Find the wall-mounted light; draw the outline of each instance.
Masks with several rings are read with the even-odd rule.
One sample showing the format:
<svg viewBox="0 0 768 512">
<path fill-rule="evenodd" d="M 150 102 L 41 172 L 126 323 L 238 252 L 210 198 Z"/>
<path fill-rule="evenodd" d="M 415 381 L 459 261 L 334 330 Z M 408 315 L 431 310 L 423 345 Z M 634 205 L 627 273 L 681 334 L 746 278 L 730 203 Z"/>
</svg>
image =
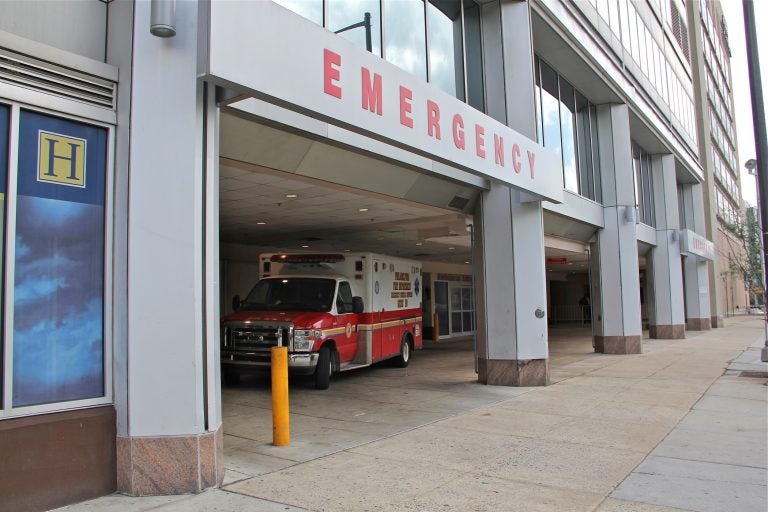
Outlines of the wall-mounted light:
<svg viewBox="0 0 768 512">
<path fill-rule="evenodd" d="M 151 9 L 150 32 L 154 36 L 166 38 L 176 36 L 175 17 L 175 10 L 176 0 L 151 0 Z"/>
<path fill-rule="evenodd" d="M 634 223 L 635 221 L 635 207 L 633 206 L 626 206 L 624 212 L 624 221 L 627 223 Z"/>
</svg>

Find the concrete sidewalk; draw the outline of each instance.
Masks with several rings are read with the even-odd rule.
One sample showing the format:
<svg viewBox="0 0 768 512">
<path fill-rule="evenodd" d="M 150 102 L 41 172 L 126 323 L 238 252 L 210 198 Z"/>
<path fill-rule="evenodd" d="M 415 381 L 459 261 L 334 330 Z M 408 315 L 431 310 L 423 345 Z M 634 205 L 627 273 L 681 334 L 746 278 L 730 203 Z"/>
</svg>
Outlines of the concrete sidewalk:
<svg viewBox="0 0 768 512">
<path fill-rule="evenodd" d="M 60 509 L 69 512 L 94 511 L 305 511 L 601 511 L 670 511 L 675 510 L 761 512 L 768 510 L 766 479 L 768 408 L 767 365 L 759 361 L 764 332 L 762 318 L 745 316 L 728 319 L 725 328 L 689 334 L 686 340 L 644 340 L 644 354 L 627 356 L 587 354 L 569 356 L 553 370 L 558 382 L 546 388 L 529 388 L 516 396 L 311 460 L 229 484 L 222 489 L 191 496 L 133 498 L 115 495 Z"/>
</svg>

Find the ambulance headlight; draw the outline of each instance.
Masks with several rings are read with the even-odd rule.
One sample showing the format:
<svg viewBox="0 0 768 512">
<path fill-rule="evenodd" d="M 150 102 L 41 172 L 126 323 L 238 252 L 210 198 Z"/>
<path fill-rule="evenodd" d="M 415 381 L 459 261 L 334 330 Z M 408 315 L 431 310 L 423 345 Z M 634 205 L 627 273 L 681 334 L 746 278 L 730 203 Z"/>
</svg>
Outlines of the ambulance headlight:
<svg viewBox="0 0 768 512">
<path fill-rule="evenodd" d="M 293 338 L 293 350 L 299 352 L 308 352 L 312 350 L 316 338 L 320 336 L 320 332 L 316 330 L 295 330 Z"/>
</svg>

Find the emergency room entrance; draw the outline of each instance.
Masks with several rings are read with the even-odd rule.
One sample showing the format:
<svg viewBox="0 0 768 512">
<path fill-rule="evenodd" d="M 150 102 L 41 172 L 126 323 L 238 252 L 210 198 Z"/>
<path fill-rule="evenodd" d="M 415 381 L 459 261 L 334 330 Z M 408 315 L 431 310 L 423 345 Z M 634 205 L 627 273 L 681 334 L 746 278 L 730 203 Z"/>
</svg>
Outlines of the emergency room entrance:
<svg viewBox="0 0 768 512">
<path fill-rule="evenodd" d="M 264 105 L 254 100 L 244 100 L 221 108 L 218 170 L 219 212 L 220 310 L 222 317 L 233 312 L 233 297 L 244 298 L 259 279 L 259 255 L 271 253 L 338 254 L 371 253 L 417 261 L 420 265 L 423 339 L 427 341 L 473 338 L 475 330 L 475 311 L 472 264 L 472 213 L 487 180 L 452 168 L 442 169 L 441 176 L 393 158 L 403 156 L 395 147 L 373 144 L 378 154 L 316 136 L 311 121 L 304 131 L 264 117 Z"/>
<path fill-rule="evenodd" d="M 271 408 L 268 372 L 245 373 L 239 383 L 222 383 L 225 455 L 229 481 L 336 451 L 344 447 L 401 431 L 457 412 L 472 404 L 479 406 L 519 392 L 512 388 L 501 390 L 477 385 L 474 360 L 474 301 L 472 255 L 473 210 L 485 180 L 458 172 L 455 179 L 441 178 L 387 158 L 384 145 L 377 156 L 328 141 L 230 106 L 221 110 L 218 189 L 219 205 L 220 310 L 223 317 L 233 311 L 233 296 L 245 297 L 259 278 L 259 255 L 266 253 L 347 254 L 365 252 L 415 260 L 421 264 L 424 349 L 417 351 L 407 368 L 397 368 L 383 362 L 372 367 L 334 374 L 328 391 L 315 390 L 310 376 L 292 375 L 290 381 L 293 445 L 277 453 L 271 443 Z"/>
</svg>

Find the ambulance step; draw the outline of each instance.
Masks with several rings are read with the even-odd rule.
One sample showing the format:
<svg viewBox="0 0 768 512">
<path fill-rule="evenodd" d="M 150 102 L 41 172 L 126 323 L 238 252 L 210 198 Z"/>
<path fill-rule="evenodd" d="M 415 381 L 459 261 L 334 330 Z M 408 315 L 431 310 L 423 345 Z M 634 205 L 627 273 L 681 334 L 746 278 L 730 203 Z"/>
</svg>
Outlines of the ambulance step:
<svg viewBox="0 0 768 512">
<path fill-rule="evenodd" d="M 367 364 L 346 363 L 344 363 L 340 365 L 340 367 L 339 372 L 343 372 L 360 368 L 368 367 L 371 365 Z"/>
</svg>

